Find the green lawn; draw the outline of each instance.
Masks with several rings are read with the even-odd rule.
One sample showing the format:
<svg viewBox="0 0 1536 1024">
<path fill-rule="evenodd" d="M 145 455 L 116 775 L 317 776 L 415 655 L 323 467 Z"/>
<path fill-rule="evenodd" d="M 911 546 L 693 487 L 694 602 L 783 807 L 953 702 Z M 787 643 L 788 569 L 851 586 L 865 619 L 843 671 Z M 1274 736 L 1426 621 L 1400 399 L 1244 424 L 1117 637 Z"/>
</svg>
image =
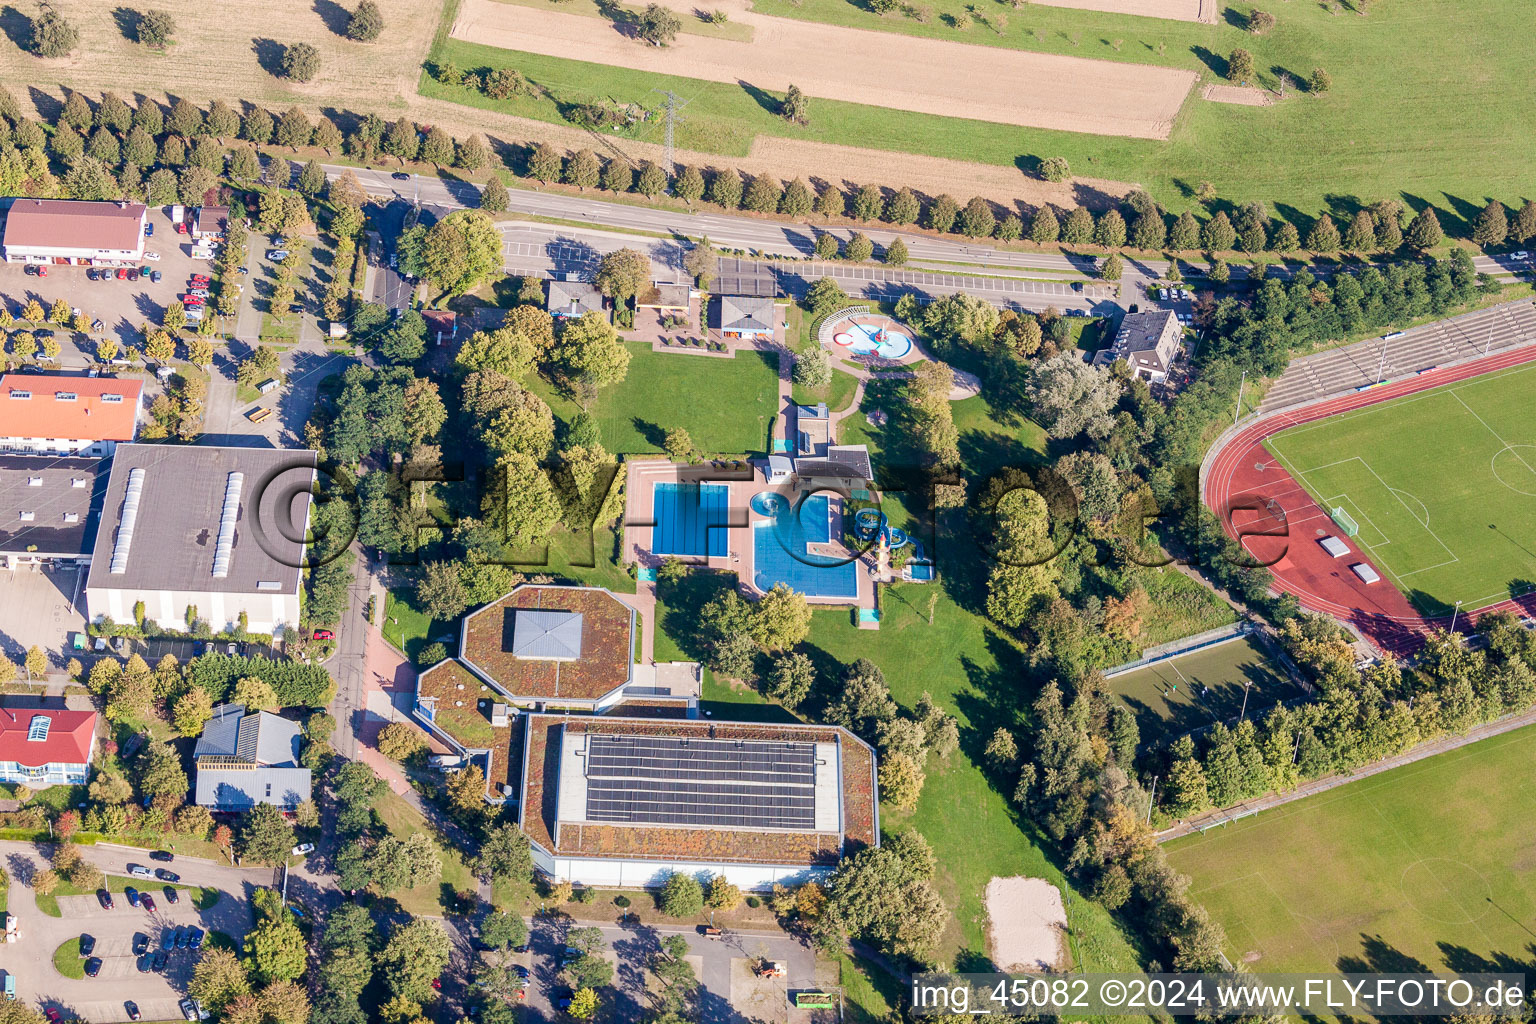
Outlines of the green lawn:
<svg viewBox="0 0 1536 1024">
<path fill-rule="evenodd" d="M 422 649 L 431 642 L 430 637 L 448 637 L 444 642 L 451 652 L 455 645 L 456 629 L 454 624 L 432 621 L 428 615 L 413 604 L 413 588 L 406 587 L 399 590 L 388 590 L 381 628 L 384 638 L 415 661 Z"/>
<path fill-rule="evenodd" d="M 1273 88 L 1282 72 L 1304 80 L 1319 66 L 1332 76 L 1332 90 L 1320 96 L 1293 89 L 1285 101 L 1266 108 L 1204 102 L 1194 89 L 1166 142 L 1028 129 L 812 98 L 810 125 L 793 127 L 742 86 L 636 72 L 446 39 L 432 54 L 464 68 L 516 66 L 548 94 L 499 101 L 422 76 L 422 94 L 559 123 L 561 105 L 604 99 L 659 107 L 652 89 L 671 89 L 690 99 L 687 120 L 678 125 L 678 146 L 744 156 L 759 133 L 1029 167 L 1037 157 L 1064 156 L 1079 175 L 1140 182 L 1175 211 L 1191 205 L 1194 185 L 1208 179 L 1233 203 L 1258 198 L 1305 220 L 1325 209 L 1352 214 L 1354 204 L 1391 196 L 1438 206 L 1445 217 L 1463 218 L 1493 195 L 1518 204 L 1528 186 L 1526 138 L 1534 124 L 1527 98 L 1528 59 L 1510 40 L 1524 38 L 1528 11 L 1505 0 L 1430 0 L 1374 3 L 1368 16 L 1330 13 L 1322 4 L 1284 4 L 1272 9 L 1279 25 L 1262 37 L 1245 31 L 1242 8 L 1228 8 L 1221 23 L 1212 25 L 1031 5 L 1017 11 L 988 6 L 970 30 L 956 30 L 942 15 L 977 9 L 963 0 L 939 0 L 923 5 L 941 16 L 922 23 L 897 15 L 881 18 L 846 0 L 757 0 L 756 9 L 766 14 L 1083 57 L 1191 68 L 1211 82 L 1225 73 L 1226 55 L 1240 46 L 1253 52 L 1261 84 Z M 652 125 L 627 130 L 654 140 Z"/>
<path fill-rule="evenodd" d="M 1167 845 L 1172 865 L 1193 879 L 1191 893 L 1226 929 L 1232 961 L 1258 954 L 1252 968 L 1264 971 L 1431 971 L 1496 969 L 1466 966 L 1477 957 L 1524 963 L 1532 940 L 1528 924 L 1536 915 L 1536 862 L 1530 855 L 1530 809 L 1536 790 L 1529 767 L 1536 756 L 1536 728 L 1528 727 L 1372 777 Z"/>
<path fill-rule="evenodd" d="M 1134 582 L 1148 592 L 1150 600 L 1138 644 L 1142 650 L 1234 622 L 1237 618 L 1236 612 L 1213 591 L 1172 568 L 1128 567 L 1128 574 L 1134 573 Z"/>
<path fill-rule="evenodd" d="M 845 1005 L 854 1024 L 878 1024 L 891 1019 L 891 1012 L 902 1004 L 902 983 L 879 966 L 854 955 L 839 951 L 830 958 L 839 965 L 839 980 L 846 1000 Z"/>
<path fill-rule="evenodd" d="M 1281 668 L 1274 664 L 1261 645 L 1252 639 L 1242 638 L 1210 647 L 1107 679 L 1108 688 L 1135 713 L 1144 746 L 1161 738 L 1177 736 L 1220 720 L 1229 722 L 1243 712 L 1245 683 L 1253 682 L 1247 696 L 1246 715 L 1257 720 L 1277 703 L 1301 694 Z"/>
<path fill-rule="evenodd" d="M 1326 511 L 1341 505 L 1360 527 L 1356 541 L 1379 570 L 1425 614 L 1448 614 L 1457 602 L 1470 610 L 1527 592 L 1536 580 L 1530 500 L 1536 493 L 1536 421 L 1530 417 L 1530 397 L 1536 382 L 1536 366 L 1518 367 L 1287 430 L 1265 444 Z M 1335 529 L 1323 522 L 1306 524 L 1306 536 L 1293 538 L 1295 543 L 1312 543 L 1312 526 Z"/>
<path fill-rule="evenodd" d="M 445 899 L 449 892 L 462 889 L 475 890 L 476 883 L 458 850 L 445 846 L 420 813 L 394 792 L 386 788 L 372 805 L 390 832 L 402 838 L 414 832 L 425 832 L 436 840 L 443 869 L 439 880 L 425 883 L 415 888 L 390 894 L 404 910 L 414 916 L 443 914 L 449 904 Z"/>
<path fill-rule="evenodd" d="M 78 937 L 66 941 L 55 950 L 53 956 L 53 966 L 63 976 L 70 979 L 78 980 L 84 978 L 84 961 L 81 957 L 80 950 L 80 941 Z"/>
<path fill-rule="evenodd" d="M 857 388 L 858 380 L 851 374 L 839 369 L 834 368 L 832 372 L 832 380 L 827 386 L 819 388 L 808 388 L 797 385 L 793 386 L 792 398 L 797 404 L 814 405 L 820 402 L 825 402 L 831 412 L 841 411 L 849 405 Z"/>
<path fill-rule="evenodd" d="M 706 358 L 654 352 L 647 343 L 627 343 L 632 356 L 625 382 L 603 390 L 588 409 L 599 425 L 604 447 L 616 454 L 659 454 L 666 431 L 680 426 L 687 430 L 697 449 L 704 455 L 737 455 L 764 451 L 769 424 L 777 413 L 778 359 L 774 353 L 742 352 L 732 359 Z M 529 385 L 546 400 L 557 417 L 568 422 L 580 407 L 540 378 Z"/>
</svg>

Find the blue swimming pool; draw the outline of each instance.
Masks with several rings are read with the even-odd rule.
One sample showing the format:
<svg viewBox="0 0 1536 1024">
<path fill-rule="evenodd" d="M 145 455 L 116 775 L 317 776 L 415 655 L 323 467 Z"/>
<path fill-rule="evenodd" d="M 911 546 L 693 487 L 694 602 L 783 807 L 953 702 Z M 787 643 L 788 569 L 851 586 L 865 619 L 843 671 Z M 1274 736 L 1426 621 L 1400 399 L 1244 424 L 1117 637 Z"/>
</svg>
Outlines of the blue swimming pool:
<svg viewBox="0 0 1536 1024">
<path fill-rule="evenodd" d="M 857 576 L 859 569 L 856 561 L 842 561 L 807 553 L 807 543 L 823 543 L 830 537 L 830 525 L 823 496 L 820 530 L 808 522 L 803 508 L 818 499 L 808 499 L 802 506 L 802 515 L 796 519 L 757 522 L 754 528 L 754 583 L 765 592 L 780 582 L 811 597 L 836 597 L 853 599 L 858 596 Z"/>
<path fill-rule="evenodd" d="M 702 557 L 723 557 L 729 554 L 729 537 L 727 532 L 729 487 L 723 484 L 709 484 L 664 482 L 653 485 L 653 518 L 651 549 L 654 554 Z"/>
</svg>

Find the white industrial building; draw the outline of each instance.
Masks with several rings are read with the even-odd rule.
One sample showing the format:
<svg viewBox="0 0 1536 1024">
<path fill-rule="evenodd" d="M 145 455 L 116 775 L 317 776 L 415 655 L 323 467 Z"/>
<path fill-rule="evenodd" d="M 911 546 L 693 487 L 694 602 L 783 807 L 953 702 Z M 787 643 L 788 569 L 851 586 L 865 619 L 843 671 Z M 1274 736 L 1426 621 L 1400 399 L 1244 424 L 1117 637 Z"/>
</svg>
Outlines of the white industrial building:
<svg viewBox="0 0 1536 1024">
<path fill-rule="evenodd" d="M 6 262 L 47 263 L 74 265 L 128 265 L 142 260 L 145 247 L 144 231 L 147 215 L 147 207 L 141 203 L 62 200 L 15 199 L 6 213 L 1 247 Z"/>
<path fill-rule="evenodd" d="M 5 374 L 0 377 L 0 451 L 52 455 L 109 456 L 117 444 L 133 441 L 142 413 L 143 381 L 130 378 L 27 374 Z"/>
<path fill-rule="evenodd" d="M 314 451 L 248 448 L 127 444 L 116 447 L 85 589 L 88 612 L 94 620 L 133 621 L 136 603 L 143 601 L 145 617 L 168 629 L 187 629 L 189 607 L 216 632 L 238 625 L 243 612 L 249 633 L 274 633 L 299 623 L 301 577 L 316 456 Z"/>
<path fill-rule="evenodd" d="M 536 868 L 554 880 L 599 887 L 654 887 L 676 871 L 704 878 L 722 875 L 743 889 L 765 890 L 776 884 L 794 884 L 829 873 L 843 856 L 880 841 L 874 750 L 844 729 L 822 726 L 527 714 L 519 824 L 529 839 Z"/>
</svg>

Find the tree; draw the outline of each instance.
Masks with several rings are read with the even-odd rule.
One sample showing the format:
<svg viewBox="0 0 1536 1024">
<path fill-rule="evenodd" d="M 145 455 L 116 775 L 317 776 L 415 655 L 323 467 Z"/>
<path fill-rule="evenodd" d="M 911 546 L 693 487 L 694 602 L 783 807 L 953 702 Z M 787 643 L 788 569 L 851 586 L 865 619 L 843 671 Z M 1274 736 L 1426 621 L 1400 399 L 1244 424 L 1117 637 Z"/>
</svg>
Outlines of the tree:
<svg viewBox="0 0 1536 1024">
<path fill-rule="evenodd" d="M 420 150 L 420 158 L 439 167 L 450 166 L 453 162 L 455 153 L 453 138 L 439 126 L 434 126 L 427 131 Z"/>
<path fill-rule="evenodd" d="M 804 594 L 791 589 L 787 584 L 778 583 L 756 604 L 749 628 L 752 637 L 764 648 L 770 650 L 783 650 L 801 643 L 810 633 L 811 611 Z"/>
<path fill-rule="evenodd" d="M 882 256 L 882 262 L 887 265 L 894 266 L 900 266 L 906 263 L 909 255 L 907 246 L 901 237 L 896 237 L 887 247 Z"/>
<path fill-rule="evenodd" d="M 136 27 L 136 35 L 139 42 L 145 45 L 160 49 L 168 47 L 173 40 L 176 29 L 174 21 L 169 12 L 159 9 L 151 9 L 142 13 Z"/>
<path fill-rule="evenodd" d="M 971 198 L 958 215 L 959 231 L 968 237 L 990 237 L 997 221 L 989 203 L 980 196 Z"/>
<path fill-rule="evenodd" d="M 813 250 L 817 259 L 828 260 L 836 259 L 840 253 L 840 246 L 837 237 L 829 233 L 823 233 L 817 236 Z"/>
<path fill-rule="evenodd" d="M 600 160 L 591 149 L 585 148 L 572 155 L 565 163 L 563 180 L 582 189 L 597 187 L 600 182 L 602 169 Z"/>
<path fill-rule="evenodd" d="M 861 735 L 872 736 L 877 724 L 895 718 L 897 710 L 882 672 L 873 662 L 861 657 L 845 670 L 835 698 L 826 706 L 825 717 L 828 722 L 848 728 Z"/>
<path fill-rule="evenodd" d="M 638 33 L 640 38 L 653 45 L 664 47 L 670 45 L 682 27 L 680 19 L 668 8 L 653 3 L 648 5 L 639 18 Z"/>
<path fill-rule="evenodd" d="M 915 807 L 925 782 L 925 773 L 916 758 L 904 752 L 889 753 L 880 761 L 878 773 L 880 792 L 882 799 L 903 810 L 910 810 Z"/>
<path fill-rule="evenodd" d="M 493 157 L 484 139 L 477 133 L 458 145 L 456 156 L 458 166 L 470 171 L 477 171 L 491 162 Z"/>
<path fill-rule="evenodd" d="M 521 915 L 514 911 L 501 910 L 488 913 L 480 924 L 480 938 L 482 943 L 493 950 L 504 950 L 511 947 L 523 945 L 528 940 L 529 934 L 528 928 Z"/>
<path fill-rule="evenodd" d="M 741 176 L 733 167 L 714 172 L 710 182 L 709 193 L 710 200 L 728 210 L 736 209 L 740 206 L 743 188 Z"/>
<path fill-rule="evenodd" d="M 568 388 L 589 388 L 594 391 L 621 382 L 627 374 L 630 356 L 612 325 L 599 313 L 591 311 L 575 321 L 567 324 L 551 353 L 557 374 Z"/>
<path fill-rule="evenodd" d="M 482 512 L 488 525 L 499 533 L 504 542 L 516 547 L 525 547 L 543 541 L 560 521 L 562 513 L 561 503 L 548 477 L 531 457 L 519 452 L 511 452 L 499 459 L 482 503 Z"/>
<path fill-rule="evenodd" d="M 289 914 L 279 908 L 279 913 L 260 921 L 246 936 L 244 946 L 254 978 L 263 983 L 294 980 L 303 975 L 306 958 L 306 949 L 304 937 Z"/>
<path fill-rule="evenodd" d="M 243 855 L 258 862 L 275 864 L 284 860 L 294 844 L 293 830 L 275 806 L 263 803 L 258 805 L 248 812 L 242 826 L 241 841 Z"/>
<path fill-rule="evenodd" d="M 1475 222 L 1472 238 L 1475 243 L 1485 249 L 1503 244 L 1509 233 L 1507 214 L 1503 204 L 1493 199 L 1480 213 Z"/>
<path fill-rule="evenodd" d="M 398 762 L 404 761 L 426 748 L 426 742 L 417 729 L 404 722 L 392 722 L 380 731 L 377 741 L 377 747 L 384 756 Z"/>
<path fill-rule="evenodd" d="M 1097 245 L 1108 248 L 1117 248 L 1125 243 L 1126 235 L 1126 227 L 1124 219 L 1118 210 L 1111 209 L 1102 215 L 1095 226 L 1094 241 Z"/>
<path fill-rule="evenodd" d="M 274 689 L 267 681 L 257 677 L 241 677 L 235 684 L 231 698 L 234 703 L 245 705 L 249 711 L 277 711 L 281 705 Z"/>
<path fill-rule="evenodd" d="M 382 14 L 375 0 L 362 0 L 349 18 L 346 30 L 347 37 L 355 41 L 370 42 L 377 40 L 384 27 Z"/>
<path fill-rule="evenodd" d="M 1054 183 L 1060 183 L 1068 180 L 1071 175 L 1070 168 L 1067 160 L 1062 157 L 1052 157 L 1041 160 L 1039 166 L 1039 173 L 1042 179 Z"/>
<path fill-rule="evenodd" d="M 1319 95 L 1328 92 L 1332 85 L 1331 75 L 1321 67 L 1317 67 L 1312 70 L 1308 83 L 1309 92 Z"/>
<path fill-rule="evenodd" d="M 857 231 L 852 233 L 844 252 L 844 258 L 851 262 L 867 262 L 873 257 L 873 244 L 869 238 L 862 233 Z"/>
<path fill-rule="evenodd" d="M 424 276 L 455 297 L 463 294 L 502 269 L 502 242 L 493 222 L 487 214 L 479 210 L 459 210 L 434 224 L 426 233 L 421 254 Z"/>
<path fill-rule="evenodd" d="M 283 76 L 299 83 L 306 83 L 312 80 L 320 69 L 320 53 L 313 45 L 301 42 L 287 45 L 281 59 L 281 69 Z"/>
<path fill-rule="evenodd" d="M 576 989 L 572 996 L 570 1004 L 566 1011 L 573 1019 L 582 1020 L 590 1020 L 595 1016 L 599 1007 L 598 995 L 594 989 L 586 987 Z"/>
<path fill-rule="evenodd" d="M 1094 230 L 1094 221 L 1090 212 L 1083 207 L 1078 206 L 1069 214 L 1061 235 L 1062 241 L 1069 244 L 1083 244 L 1092 241 Z"/>
<path fill-rule="evenodd" d="M 778 178 L 766 173 L 760 173 L 752 178 L 746 187 L 742 202 L 743 207 L 751 212 L 772 213 L 778 209 L 782 194 L 782 187 Z"/>
<path fill-rule="evenodd" d="M 1300 248 L 1299 233 L 1294 224 L 1284 220 L 1277 231 L 1271 245 L 1277 252 L 1293 252 Z"/>
<path fill-rule="evenodd" d="M 1273 29 L 1276 23 L 1274 15 L 1254 8 L 1248 16 L 1247 21 L 1249 31 L 1255 34 L 1262 35 Z"/>
<path fill-rule="evenodd" d="M 959 211 L 956 201 L 946 193 L 936 198 L 928 208 L 927 217 L 927 226 L 931 229 L 942 233 L 950 231 L 953 226 Z"/>
<path fill-rule="evenodd" d="M 1092 437 L 1105 437 L 1112 425 L 1110 417 L 1120 396 L 1121 386 L 1115 379 L 1094 369 L 1069 350 L 1034 367 L 1024 389 L 1037 420 L 1046 426 L 1047 436 L 1054 438 L 1070 438 L 1086 432 Z"/>
<path fill-rule="evenodd" d="M 1510 237 L 1518 243 L 1523 244 L 1531 238 L 1536 236 L 1536 201 L 1527 200 L 1520 209 L 1510 230 Z"/>
<path fill-rule="evenodd" d="M 450 776 L 445 787 L 451 805 L 462 812 L 471 813 L 479 811 L 483 806 L 486 793 L 486 780 L 481 767 L 473 765 Z"/>
<path fill-rule="evenodd" d="M 1227 76 L 1230 80 L 1244 85 L 1255 77 L 1256 71 L 1253 55 L 1247 49 L 1239 48 L 1234 50 L 1229 54 Z"/>
<path fill-rule="evenodd" d="M 1317 220 L 1307 236 L 1306 247 L 1311 251 L 1318 253 L 1332 253 L 1337 251 L 1340 245 L 1340 235 L 1330 215 L 1324 213 Z"/>
<path fill-rule="evenodd" d="M 1356 213 L 1343 237 L 1343 247 L 1347 250 L 1359 253 L 1366 253 L 1376 248 L 1376 225 L 1374 219 L 1369 211 L 1362 209 Z"/>
<path fill-rule="evenodd" d="M 1236 232 L 1225 212 L 1220 211 L 1202 227 L 1202 246 L 1211 252 L 1230 251 L 1236 240 Z"/>
<path fill-rule="evenodd" d="M 251 993 L 248 972 L 234 951 L 209 944 L 202 949 L 188 988 L 189 994 L 212 1013 L 221 1013 L 235 998 Z"/>
<path fill-rule="evenodd" d="M 1105 260 L 1101 269 L 1101 275 L 1105 281 L 1116 282 L 1120 280 L 1123 274 L 1123 260 L 1119 253 L 1111 253 Z"/>
<path fill-rule="evenodd" d="M 609 160 L 604 168 L 601 183 L 603 188 L 616 193 L 628 192 L 634 185 L 634 171 L 630 164 L 623 159 L 615 158 Z"/>
<path fill-rule="evenodd" d="M 602 293 L 614 299 L 617 306 L 627 304 L 650 280 L 651 268 L 649 258 L 636 250 L 628 247 L 605 254 L 600 261 L 594 282 Z"/>
<path fill-rule="evenodd" d="M 1433 208 L 1427 206 L 1414 217 L 1406 233 L 1406 241 L 1412 247 L 1421 251 L 1426 251 L 1442 244 L 1444 236 Z"/>
<path fill-rule="evenodd" d="M 477 862 L 478 870 L 496 880 L 525 884 L 531 881 L 533 868 L 528 838 L 512 822 L 491 828 L 481 846 Z"/>
<path fill-rule="evenodd" d="M 393 995 L 419 1002 L 430 999 L 433 994 L 431 982 L 440 976 L 449 963 L 450 955 L 449 938 L 439 923 L 429 919 L 414 919 L 397 927 L 379 956 L 378 965 Z"/>
<path fill-rule="evenodd" d="M 666 431 L 663 443 L 663 449 L 673 463 L 692 463 L 696 455 L 696 449 L 689 433 L 680 426 Z"/>
<path fill-rule="evenodd" d="M 499 176 L 493 175 L 488 180 L 481 192 L 480 201 L 480 209 L 489 212 L 503 212 L 507 210 L 510 202 L 509 192 Z"/>
<path fill-rule="evenodd" d="M 915 194 L 909 187 L 902 187 L 892 198 L 886 209 L 885 216 L 890 223 L 898 225 L 908 225 L 916 222 L 920 213 L 920 203 Z"/>
<path fill-rule="evenodd" d="M 79 43 L 79 31 L 51 7 L 44 7 L 39 14 L 31 19 L 30 50 L 39 57 L 56 58 L 68 56 Z"/>
<path fill-rule="evenodd" d="M 1161 249 L 1166 241 L 1167 231 L 1162 212 L 1154 207 L 1138 215 L 1132 225 L 1131 235 L 1132 243 L 1136 248 L 1147 250 Z M 1260 226 L 1259 230 L 1261 237 L 1263 230 Z M 1263 249 L 1262 243 L 1256 248 Z"/>
<path fill-rule="evenodd" d="M 139 792 L 146 796 L 173 796 L 179 799 L 188 793 L 188 779 L 182 768 L 179 755 L 167 743 L 156 743 L 150 745 L 139 757 Z"/>
<path fill-rule="evenodd" d="M 804 125 L 809 124 L 808 100 L 796 85 L 790 83 L 784 99 L 781 103 L 779 111 L 781 117 L 793 124 Z"/>
<path fill-rule="evenodd" d="M 316 122 L 311 142 L 315 146 L 323 149 L 329 154 L 341 147 L 343 139 L 340 130 L 332 120 L 328 117 L 321 115 Z"/>
<path fill-rule="evenodd" d="M 700 913 L 704 906 L 704 895 L 701 885 L 695 877 L 681 872 L 673 872 L 661 888 L 660 905 L 663 913 L 671 917 L 679 918 L 692 916 Z"/>
</svg>

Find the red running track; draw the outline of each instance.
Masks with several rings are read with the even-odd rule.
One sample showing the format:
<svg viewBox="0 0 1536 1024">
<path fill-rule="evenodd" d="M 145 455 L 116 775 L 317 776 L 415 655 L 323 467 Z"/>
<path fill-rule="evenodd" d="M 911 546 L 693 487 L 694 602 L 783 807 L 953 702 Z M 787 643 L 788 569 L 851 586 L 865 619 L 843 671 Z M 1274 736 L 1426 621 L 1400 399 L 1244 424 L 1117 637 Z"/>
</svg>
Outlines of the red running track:
<svg viewBox="0 0 1536 1024">
<path fill-rule="evenodd" d="M 1432 628 L 1447 628 L 1450 617 L 1430 618 L 1420 615 L 1378 568 L 1381 581 L 1367 586 L 1354 575 L 1349 566 L 1372 560 L 1336 528 L 1328 516 L 1264 446 L 1265 439 L 1288 428 L 1536 360 L 1536 344 L 1335 398 L 1290 412 L 1275 413 L 1238 432 L 1212 457 L 1204 488 L 1204 500 L 1218 515 L 1226 532 L 1272 572 L 1275 589 L 1295 595 L 1304 608 L 1346 620 L 1384 650 L 1401 655 L 1417 651 Z M 1479 614 L 1505 608 L 1536 615 L 1536 594 L 1475 609 L 1463 609 L 1456 624 L 1471 626 Z M 1334 560 L 1317 542 L 1326 534 L 1336 536 L 1350 546 L 1349 554 Z"/>
</svg>

